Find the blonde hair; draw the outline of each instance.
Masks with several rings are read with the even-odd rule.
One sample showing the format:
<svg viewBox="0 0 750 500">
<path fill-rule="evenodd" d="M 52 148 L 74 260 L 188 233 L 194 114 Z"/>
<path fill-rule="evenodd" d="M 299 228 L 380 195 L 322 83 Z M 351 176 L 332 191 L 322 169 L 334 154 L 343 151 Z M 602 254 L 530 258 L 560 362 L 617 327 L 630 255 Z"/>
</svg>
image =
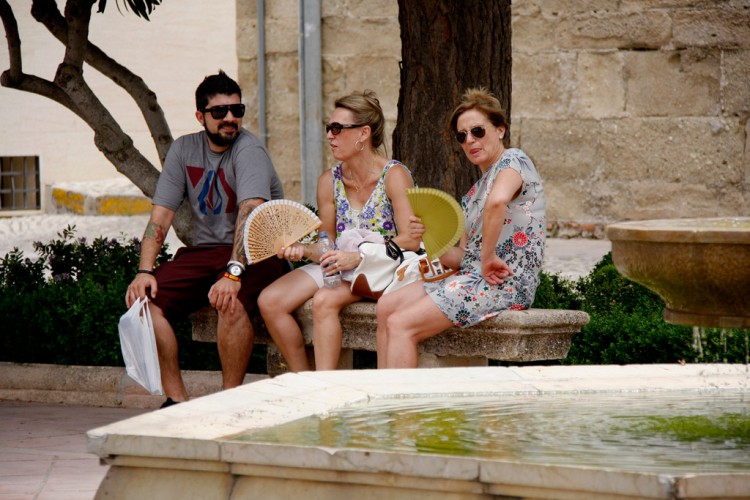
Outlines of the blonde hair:
<svg viewBox="0 0 750 500">
<path fill-rule="evenodd" d="M 341 97 L 335 101 L 335 107 L 347 109 L 353 113 L 353 118 L 356 124 L 368 125 L 371 130 L 371 139 L 373 148 L 376 149 L 383 145 L 385 132 L 385 120 L 383 112 L 376 94 L 370 90 L 365 90 L 362 92 L 357 92 Z"/>
</svg>

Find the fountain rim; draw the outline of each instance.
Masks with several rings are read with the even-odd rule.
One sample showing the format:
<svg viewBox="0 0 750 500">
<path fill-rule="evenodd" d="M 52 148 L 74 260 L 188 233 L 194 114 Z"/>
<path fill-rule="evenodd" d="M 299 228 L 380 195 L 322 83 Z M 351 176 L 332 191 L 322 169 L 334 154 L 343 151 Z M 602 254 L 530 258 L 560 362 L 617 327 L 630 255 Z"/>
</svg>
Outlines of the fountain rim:
<svg viewBox="0 0 750 500">
<path fill-rule="evenodd" d="M 660 242 L 678 244 L 686 243 L 709 244 L 729 244 L 750 245 L 750 217 L 734 216 L 730 217 L 692 218 L 657 219 L 650 219 L 620 222 L 608 225 L 606 229 L 607 238 L 612 242 L 625 241 L 650 242 Z"/>
<path fill-rule="evenodd" d="M 311 476 L 319 483 L 345 482 L 361 489 L 362 485 L 394 485 L 419 492 L 433 491 L 437 480 L 445 492 L 470 496 L 467 490 L 506 492 L 513 497 L 539 497 L 541 491 L 549 498 L 589 496 L 599 498 L 672 498 L 676 487 L 701 492 L 700 497 L 721 497 L 750 488 L 750 473 L 734 472 L 692 474 L 618 471 L 608 468 L 542 464 L 441 455 L 375 451 L 352 448 L 333 448 L 253 444 L 226 440 L 227 436 L 254 429 L 265 428 L 372 398 L 412 395 L 472 395 L 539 393 L 631 392 L 673 390 L 723 392 L 734 390 L 749 391 L 750 372 L 745 364 L 671 364 L 653 365 L 595 365 L 446 368 L 399 370 L 362 370 L 289 373 L 223 391 L 88 431 L 88 450 L 112 465 L 97 495 L 103 497 L 125 481 L 136 489 L 143 481 L 142 471 L 164 472 L 156 492 L 185 491 L 184 477 L 171 471 L 211 471 L 221 484 L 253 483 L 257 476 L 269 482 L 269 488 L 299 484 L 309 492 Z M 153 496 L 155 483 L 149 483 L 147 492 Z"/>
</svg>

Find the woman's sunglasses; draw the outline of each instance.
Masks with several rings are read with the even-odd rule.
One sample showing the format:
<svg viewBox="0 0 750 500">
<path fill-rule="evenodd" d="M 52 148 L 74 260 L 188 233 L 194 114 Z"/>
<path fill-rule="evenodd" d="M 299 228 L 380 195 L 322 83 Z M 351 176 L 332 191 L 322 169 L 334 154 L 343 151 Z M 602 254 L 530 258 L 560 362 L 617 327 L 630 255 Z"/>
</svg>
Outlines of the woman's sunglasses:
<svg viewBox="0 0 750 500">
<path fill-rule="evenodd" d="M 475 138 L 480 139 L 484 137 L 486 133 L 485 127 L 478 127 L 480 126 L 471 128 L 469 131 L 459 131 L 455 133 L 456 140 L 461 144 L 465 142 L 467 138 L 467 134 L 470 133 Z"/>
<path fill-rule="evenodd" d="M 325 127 L 326 133 L 331 132 L 335 136 L 340 134 L 343 129 L 357 128 L 365 126 L 367 124 L 343 124 L 336 122 L 332 122 L 334 123 L 326 124 Z"/>
<path fill-rule="evenodd" d="M 232 104 L 230 105 L 220 105 L 214 106 L 210 108 L 206 108 L 202 111 L 205 113 L 210 113 L 213 118 L 217 120 L 224 119 L 230 110 L 235 118 L 241 118 L 244 116 L 246 108 L 244 104 Z"/>
</svg>

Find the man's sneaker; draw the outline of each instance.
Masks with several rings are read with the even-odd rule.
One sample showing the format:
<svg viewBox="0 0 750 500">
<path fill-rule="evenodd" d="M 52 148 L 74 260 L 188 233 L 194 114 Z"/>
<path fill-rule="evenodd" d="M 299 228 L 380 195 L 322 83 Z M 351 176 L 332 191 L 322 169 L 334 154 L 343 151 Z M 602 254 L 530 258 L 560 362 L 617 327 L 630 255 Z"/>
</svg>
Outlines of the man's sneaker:
<svg viewBox="0 0 750 500">
<path fill-rule="evenodd" d="M 164 403 L 160 406 L 160 409 L 163 409 L 180 403 L 179 401 L 175 401 L 168 397 Z"/>
</svg>

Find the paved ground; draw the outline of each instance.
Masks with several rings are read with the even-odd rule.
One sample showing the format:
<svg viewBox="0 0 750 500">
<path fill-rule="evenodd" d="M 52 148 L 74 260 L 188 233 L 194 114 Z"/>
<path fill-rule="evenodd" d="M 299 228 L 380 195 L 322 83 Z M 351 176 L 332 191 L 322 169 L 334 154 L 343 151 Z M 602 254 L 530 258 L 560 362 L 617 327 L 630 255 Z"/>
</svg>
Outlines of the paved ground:
<svg viewBox="0 0 750 500">
<path fill-rule="evenodd" d="M 87 452 L 85 431 L 142 413 L 148 410 L 81 407 L 0 401 L 0 500 L 75 500 L 92 499 L 108 468 L 99 464 L 98 458 Z"/>
<path fill-rule="evenodd" d="M 107 469 L 100 465 L 96 457 L 87 453 L 85 431 L 132 416 L 149 410 L 83 407 L 0 401 L 0 500 L 66 500 L 91 499 Z M 15 247 L 21 249 L 26 256 L 34 257 L 33 241 L 49 242 L 68 225 L 76 225 L 76 236 L 90 238 L 100 236 L 119 238 L 141 237 L 148 216 L 108 216 L 37 215 L 26 217 L 0 218 L 0 258 Z M 544 265 L 545 271 L 558 273 L 573 279 L 585 274 L 611 249 L 608 241 L 575 239 L 571 240 L 550 239 Z M 181 245 L 172 235 L 168 240 L 173 250 Z"/>
</svg>

